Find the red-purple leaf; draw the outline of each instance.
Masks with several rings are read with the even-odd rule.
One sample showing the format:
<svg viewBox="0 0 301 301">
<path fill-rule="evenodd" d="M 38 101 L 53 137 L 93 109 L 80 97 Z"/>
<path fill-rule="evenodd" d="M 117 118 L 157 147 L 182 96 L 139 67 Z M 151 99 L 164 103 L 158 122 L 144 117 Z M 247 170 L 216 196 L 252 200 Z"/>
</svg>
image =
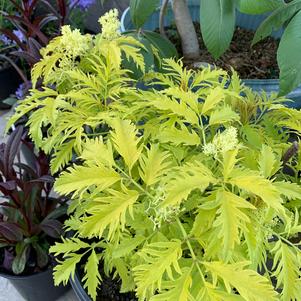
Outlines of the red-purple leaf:
<svg viewBox="0 0 301 301">
<path fill-rule="evenodd" d="M 4 222 L 0 222 L 0 235 L 4 237 L 6 239 L 11 242 L 17 242 L 22 240 L 23 239 L 23 235 L 22 231 L 18 225 L 14 223 Z"/>
<path fill-rule="evenodd" d="M 41 230 L 51 237 L 55 238 L 59 238 L 62 234 L 62 223 L 56 220 L 50 219 L 48 220 L 44 220 L 40 225 Z"/>
<path fill-rule="evenodd" d="M 16 186 L 16 182 L 13 180 L 5 182 L 0 182 L 0 187 L 1 187 L 9 191 L 15 190 L 17 185 Z"/>
</svg>

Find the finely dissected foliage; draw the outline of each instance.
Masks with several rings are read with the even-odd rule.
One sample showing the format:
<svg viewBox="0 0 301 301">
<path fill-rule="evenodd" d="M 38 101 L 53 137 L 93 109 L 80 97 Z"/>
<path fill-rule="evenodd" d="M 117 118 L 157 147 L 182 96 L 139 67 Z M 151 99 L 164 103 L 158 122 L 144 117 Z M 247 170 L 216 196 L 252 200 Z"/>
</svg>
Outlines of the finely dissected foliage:
<svg viewBox="0 0 301 301">
<path fill-rule="evenodd" d="M 144 77 L 149 83 L 149 89 L 141 91 L 130 86 L 127 73 L 120 68 L 121 46 L 114 40 L 109 42 L 110 52 L 106 51 L 108 44 L 96 48 L 100 55 L 77 61 L 66 67 L 55 64 L 49 69 L 43 60 L 34 70 L 56 85 L 56 90 L 47 87 L 42 91 L 36 91 L 21 104 L 13 121 L 30 111 L 29 126 L 32 137 L 39 146 L 55 153 L 53 161 L 62 160 L 53 171 L 54 173 L 70 161 L 73 151 L 77 160 L 60 174 L 55 185 L 56 191 L 72 198 L 69 209 L 70 219 L 65 223 L 67 230 L 72 230 L 75 235 L 52 247 L 52 252 L 63 257 L 54 273 L 56 284 L 66 283 L 74 274 L 77 267 L 82 266 L 83 284 L 94 301 L 102 278 L 98 268 L 103 268 L 106 274 L 113 273 L 122 280 L 122 292 L 135 291 L 139 300 L 163 301 L 184 300 L 242 300 L 259 301 L 299 299 L 298 293 L 300 284 L 300 208 L 301 190 L 299 183 L 300 158 L 296 154 L 300 130 L 301 112 L 282 106 L 283 99 L 255 95 L 242 85 L 234 72 L 231 79 L 222 70 L 187 71 L 180 62 L 170 59 L 163 61 L 164 73 L 149 73 Z M 47 135 L 34 132 L 42 125 L 47 126 Z M 82 72 L 77 66 L 85 66 L 90 72 Z M 142 61 L 135 51 L 136 63 Z M 71 149 L 62 151 L 61 146 Z M 116 61 L 110 60 L 112 54 Z"/>
<path fill-rule="evenodd" d="M 67 282 L 81 258 L 89 254 L 91 258 L 86 262 L 84 282 L 92 298 L 96 297 L 96 287 L 101 280 L 96 271 L 100 260 L 107 271 L 114 271 L 122 280 L 122 291 L 135 290 L 139 300 L 278 300 L 299 299 L 300 282 L 299 217 L 301 192 L 298 176 L 293 172 L 298 159 L 287 154 L 292 145 L 288 141 L 290 132 L 298 136 L 301 112 L 283 106 L 280 99 L 256 96 L 241 85 L 235 74 L 228 88 L 224 88 L 228 78 L 224 72 L 219 70 L 188 71 L 183 69 L 180 62 L 165 60 L 165 74 L 148 74 L 152 85 L 161 86 L 161 90 L 150 89 L 124 99 L 116 108 L 115 116 L 106 118 L 108 133 L 99 138 L 83 140 L 82 164 L 73 165 L 56 180 L 56 189 L 59 193 L 72 195 L 73 202 L 70 209 L 71 219 L 65 224 L 76 233 L 75 238 L 68 239 L 52 248 L 53 253 L 64 255 L 62 263 L 56 267 L 55 275 L 56 283 Z M 286 166 L 291 172 L 285 173 L 282 159 L 289 156 Z M 273 288 L 272 277 L 276 277 L 279 293 Z M 91 239 L 92 245 L 85 244 L 85 239 Z M 286 128 L 285 122 L 286 118 L 290 121 Z"/>
</svg>

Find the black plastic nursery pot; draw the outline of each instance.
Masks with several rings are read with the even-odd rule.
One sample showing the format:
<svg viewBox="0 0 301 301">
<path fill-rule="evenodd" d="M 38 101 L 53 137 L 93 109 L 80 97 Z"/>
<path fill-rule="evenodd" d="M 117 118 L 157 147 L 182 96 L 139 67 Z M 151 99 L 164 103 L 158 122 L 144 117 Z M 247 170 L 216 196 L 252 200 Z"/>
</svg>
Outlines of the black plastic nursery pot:
<svg viewBox="0 0 301 301">
<path fill-rule="evenodd" d="M 278 93 L 279 91 L 279 79 L 242 79 L 242 80 L 246 86 L 250 87 L 253 91 L 258 92 L 264 91 L 268 94 L 275 92 Z M 236 19 L 236 25 L 242 28 L 255 31 L 267 15 L 249 15 L 237 12 Z M 287 95 L 287 99 L 288 98 L 294 101 L 292 102 L 288 102 L 287 107 L 301 108 L 301 85 L 293 91 Z M 130 14 L 130 10 L 128 7 L 124 12 L 121 19 L 121 31 L 123 32 L 134 29 L 134 25 L 132 23 Z M 199 0 L 188 0 L 189 8 L 193 21 L 200 21 L 200 7 Z M 151 16 L 142 29 L 154 31 L 158 27 L 159 21 L 159 10 Z M 173 14 L 171 10 L 168 10 L 165 19 L 165 26 L 169 26 L 173 20 Z M 275 38 L 280 38 L 283 32 L 284 31 L 280 30 L 271 34 Z"/>
<path fill-rule="evenodd" d="M 0 70 L 0 109 L 6 109 L 10 108 L 10 106 L 2 102 L 17 90 L 22 81 L 19 75 L 16 70 L 12 67 L 9 67 L 4 69 Z"/>
<path fill-rule="evenodd" d="M 26 301 L 55 301 L 64 294 L 68 291 L 69 287 L 61 286 L 56 287 L 53 282 L 52 269 L 47 270 L 42 272 L 27 276 L 17 276 L 1 273 L 0 276 L 5 278 L 10 281 L 10 282 L 16 289 L 20 294 Z"/>
</svg>

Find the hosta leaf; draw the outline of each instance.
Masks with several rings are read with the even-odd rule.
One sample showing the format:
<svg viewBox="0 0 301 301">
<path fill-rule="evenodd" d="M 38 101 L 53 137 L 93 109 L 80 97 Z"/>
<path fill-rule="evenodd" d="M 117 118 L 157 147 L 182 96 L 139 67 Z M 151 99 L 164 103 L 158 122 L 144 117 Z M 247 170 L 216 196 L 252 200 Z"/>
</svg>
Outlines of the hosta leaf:
<svg viewBox="0 0 301 301">
<path fill-rule="evenodd" d="M 223 108 L 213 111 L 210 116 L 209 124 L 212 125 L 219 124 L 223 124 L 229 122 L 239 121 L 239 117 L 240 118 L 238 114 L 232 110 L 230 106 L 224 106 Z"/>
<path fill-rule="evenodd" d="M 81 254 L 69 253 L 68 258 L 67 258 L 62 261 L 58 261 L 59 264 L 54 267 L 54 274 L 53 272 L 55 284 L 57 286 L 62 283 L 66 286 L 70 278 L 74 280 L 75 270 L 76 270 L 76 266 L 80 261 L 82 256 Z"/>
<path fill-rule="evenodd" d="M 228 259 L 230 255 L 236 244 L 240 244 L 240 230 L 247 231 L 246 225 L 250 223 L 250 219 L 248 215 L 242 209 L 249 209 L 253 210 L 257 208 L 252 205 L 244 199 L 230 192 L 220 190 L 217 194 L 217 199 L 220 203 L 220 206 L 217 212 L 218 217 L 216 219 L 212 227 L 216 227 L 218 230 L 218 238 L 222 240 L 223 246 L 223 254 L 225 259 Z"/>
<path fill-rule="evenodd" d="M 254 271 L 249 269 L 244 268 L 250 263 L 244 262 L 238 262 L 234 264 L 227 264 L 220 262 L 204 262 L 204 264 L 207 269 L 212 275 L 214 280 L 221 279 L 224 283 L 226 288 L 229 293 L 231 292 L 231 287 L 234 287 L 245 300 L 250 301 L 274 301 L 278 300 L 276 292 L 266 278 L 260 275 Z"/>
<path fill-rule="evenodd" d="M 203 105 L 201 113 L 204 114 L 206 114 L 211 110 L 217 106 L 220 102 L 224 101 L 225 97 L 225 92 L 219 87 L 215 87 L 217 88 L 212 89 L 206 99 Z"/>
<path fill-rule="evenodd" d="M 137 130 L 135 126 L 129 121 L 116 118 L 112 123 L 113 129 L 114 127 L 114 132 L 111 133 L 111 137 L 115 148 L 118 152 L 123 158 L 127 166 L 131 169 L 139 157 L 142 149 L 137 147 L 140 140 L 137 136 Z"/>
<path fill-rule="evenodd" d="M 137 294 L 142 301 L 149 293 L 152 294 L 156 289 L 160 290 L 162 283 L 163 279 L 169 278 L 170 280 L 174 280 L 173 276 L 174 274 L 173 270 L 181 275 L 182 272 L 179 266 L 178 261 L 182 254 L 181 241 L 177 240 L 176 241 L 158 242 L 152 243 L 143 247 L 138 254 L 143 260 L 144 263 L 136 266 L 133 268 L 134 276 L 137 287 Z"/>
<path fill-rule="evenodd" d="M 235 23 L 235 1 L 211 0 L 202 0 L 200 3 L 200 19 L 202 36 L 204 41 L 207 48 L 214 58 L 217 58 L 224 53 L 224 52 L 229 46 L 233 36 Z"/>
<path fill-rule="evenodd" d="M 178 204 L 187 198 L 192 191 L 196 189 L 203 191 L 207 188 L 210 183 L 215 183 L 215 180 L 210 170 L 199 162 L 195 162 L 194 164 L 187 164 L 174 170 L 173 172 L 171 171 L 168 177 L 168 182 L 166 186 L 166 199 L 162 202 L 161 207 L 170 206 Z"/>
<path fill-rule="evenodd" d="M 75 193 L 72 195 L 76 196 L 86 191 L 90 188 L 96 186 L 97 190 L 101 191 L 111 186 L 115 183 L 120 180 L 119 174 L 113 170 L 104 167 L 92 166 L 94 167 L 78 166 L 74 165 L 74 167 L 70 167 L 64 172 L 61 175 L 57 180 L 55 184 L 55 188 L 57 192 L 62 194 L 66 194 Z"/>
<path fill-rule="evenodd" d="M 280 95 L 285 95 L 299 86 L 301 82 L 301 34 L 300 30 L 301 24 L 301 11 L 299 11 L 292 19 L 289 23 L 285 29 L 284 33 L 281 38 L 277 54 L 277 60 L 279 65 L 280 73 Z"/>
<path fill-rule="evenodd" d="M 262 145 L 262 147 L 258 162 L 259 166 L 259 170 L 262 176 L 266 178 L 269 178 L 275 174 L 277 170 L 275 170 L 276 164 L 276 158 L 271 147 L 267 145 Z"/>
<path fill-rule="evenodd" d="M 87 210 L 88 216 L 82 218 L 83 223 L 80 228 L 81 234 L 87 237 L 91 237 L 96 236 L 101 237 L 104 231 L 108 226 L 108 231 L 107 235 L 108 239 L 112 239 L 118 228 L 120 227 L 124 230 L 126 214 L 128 212 L 133 216 L 133 206 L 137 199 L 139 195 L 137 191 L 133 190 L 129 190 L 123 187 L 123 191 L 108 190 L 109 194 L 108 196 L 98 197 L 94 198 L 94 202 Z"/>
<path fill-rule="evenodd" d="M 301 275 L 300 268 L 301 264 L 298 259 L 296 252 L 293 248 L 288 245 L 280 240 L 279 240 L 271 252 L 275 254 L 274 257 L 273 275 L 277 278 L 277 288 L 282 288 L 282 300 L 297 300 L 300 298 L 301 284 L 300 279 Z"/>
<path fill-rule="evenodd" d="M 235 185 L 241 189 L 258 196 L 270 207 L 274 209 L 279 212 L 283 212 L 284 208 L 282 205 L 283 200 L 282 199 L 279 192 L 275 186 L 273 186 L 272 182 L 264 178 L 254 171 L 248 170 L 242 170 L 236 169 L 231 173 L 231 177 L 228 181 L 230 184 Z"/>
<path fill-rule="evenodd" d="M 165 301 L 169 300 L 176 301 L 187 301 L 191 300 L 190 297 L 190 291 L 189 291 L 192 284 L 191 269 L 187 268 L 183 268 L 185 269 L 182 269 L 182 275 L 177 279 L 176 280 L 164 283 L 164 281 L 162 286 L 166 287 L 166 289 L 162 292 L 158 294 L 151 297 L 149 301 Z"/>
<path fill-rule="evenodd" d="M 87 289 L 88 293 L 92 298 L 95 301 L 97 296 L 97 289 L 101 281 L 101 276 L 99 272 L 99 261 L 98 257 L 93 249 L 90 255 L 87 260 L 87 262 L 84 269 L 85 271 L 85 276 L 83 277 L 84 287 L 85 288 Z"/>
<path fill-rule="evenodd" d="M 166 169 L 170 164 L 171 163 L 167 160 L 169 156 L 169 153 L 165 151 L 160 150 L 158 145 L 152 145 L 150 149 L 147 149 L 147 153 L 146 155 L 142 154 L 139 160 L 140 166 L 139 173 L 142 179 L 146 185 L 152 185 L 159 181 L 161 176 L 163 175 L 166 170 Z"/>
</svg>

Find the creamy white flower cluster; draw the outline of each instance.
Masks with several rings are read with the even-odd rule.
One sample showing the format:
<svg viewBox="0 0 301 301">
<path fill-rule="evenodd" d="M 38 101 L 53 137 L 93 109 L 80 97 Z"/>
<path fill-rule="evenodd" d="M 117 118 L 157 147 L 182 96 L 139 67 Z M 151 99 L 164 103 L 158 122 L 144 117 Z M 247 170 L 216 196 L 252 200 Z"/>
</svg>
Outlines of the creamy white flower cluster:
<svg viewBox="0 0 301 301">
<path fill-rule="evenodd" d="M 103 39 L 112 40 L 119 37 L 120 35 L 120 26 L 121 24 L 118 18 L 118 10 L 116 9 L 112 9 L 101 17 L 99 18 L 99 22 L 102 28 L 102 31 L 101 35 Z"/>
<path fill-rule="evenodd" d="M 238 146 L 237 129 L 233 127 L 228 128 L 222 132 L 220 132 L 214 136 L 213 141 L 210 143 L 205 144 L 203 148 L 203 151 L 206 155 L 211 156 L 217 157 L 219 153 L 224 153 L 230 150 L 234 149 Z"/>
</svg>

